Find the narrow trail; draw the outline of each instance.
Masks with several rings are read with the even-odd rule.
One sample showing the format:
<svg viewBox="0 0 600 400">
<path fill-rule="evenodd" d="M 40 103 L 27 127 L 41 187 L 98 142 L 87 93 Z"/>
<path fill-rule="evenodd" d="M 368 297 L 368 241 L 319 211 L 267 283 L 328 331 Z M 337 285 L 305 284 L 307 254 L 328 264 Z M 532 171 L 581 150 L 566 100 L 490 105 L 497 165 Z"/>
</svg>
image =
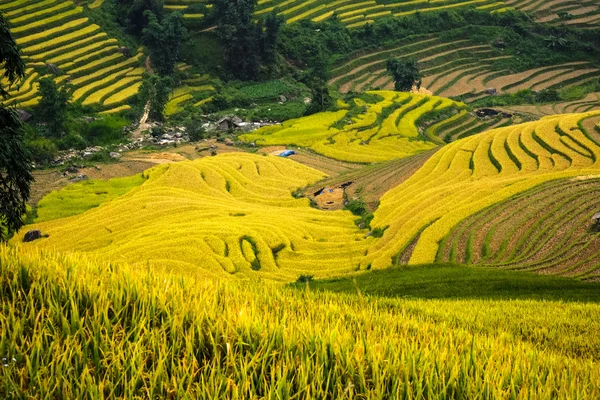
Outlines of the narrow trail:
<svg viewBox="0 0 600 400">
<path fill-rule="evenodd" d="M 136 130 L 132 132 L 132 139 L 136 140 L 142 137 L 142 133 L 150 128 L 150 126 L 147 122 L 149 116 L 150 104 L 149 100 L 144 107 L 144 112 L 139 122 L 139 126 Z M 151 75 L 154 73 L 151 67 L 151 63 L 150 56 L 147 56 L 145 62 L 145 68 L 147 72 Z"/>
</svg>

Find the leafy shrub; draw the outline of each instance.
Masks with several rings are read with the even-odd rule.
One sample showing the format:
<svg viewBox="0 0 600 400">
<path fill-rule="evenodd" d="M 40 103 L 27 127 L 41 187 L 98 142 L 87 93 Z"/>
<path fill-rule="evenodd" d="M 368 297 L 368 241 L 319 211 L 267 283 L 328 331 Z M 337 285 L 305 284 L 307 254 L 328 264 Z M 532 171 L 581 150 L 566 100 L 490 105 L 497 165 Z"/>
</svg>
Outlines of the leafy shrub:
<svg viewBox="0 0 600 400">
<path fill-rule="evenodd" d="M 57 147 L 61 150 L 74 149 L 81 150 L 87 148 L 87 143 L 84 138 L 80 135 L 76 133 L 71 133 L 57 142 Z"/>
<path fill-rule="evenodd" d="M 359 216 L 364 216 L 367 212 L 366 204 L 360 199 L 351 199 L 346 203 L 345 208 L 345 209 L 349 210 L 352 214 Z"/>
<path fill-rule="evenodd" d="M 123 129 L 129 122 L 123 118 L 116 116 L 107 116 L 88 123 L 83 123 L 81 127 L 81 136 L 91 145 L 105 145 L 117 142 L 124 138 Z"/>
<path fill-rule="evenodd" d="M 52 140 L 45 138 L 38 137 L 34 139 L 26 141 L 26 147 L 33 161 L 37 164 L 43 165 L 47 165 L 51 163 L 54 159 L 57 152 L 57 148 L 55 144 Z"/>
<path fill-rule="evenodd" d="M 161 125 L 157 125 L 159 126 L 152 127 L 150 133 L 152 137 L 157 138 L 161 137 L 165 132 L 165 130 L 163 126 Z"/>
<path fill-rule="evenodd" d="M 296 282 L 299 283 L 307 283 L 313 281 L 314 277 L 313 275 L 300 275 L 297 280 Z"/>
<path fill-rule="evenodd" d="M 376 228 L 372 230 L 372 237 L 379 238 L 381 238 L 386 230 L 387 230 L 389 226 L 384 226 L 386 227 L 376 227 Z"/>
</svg>

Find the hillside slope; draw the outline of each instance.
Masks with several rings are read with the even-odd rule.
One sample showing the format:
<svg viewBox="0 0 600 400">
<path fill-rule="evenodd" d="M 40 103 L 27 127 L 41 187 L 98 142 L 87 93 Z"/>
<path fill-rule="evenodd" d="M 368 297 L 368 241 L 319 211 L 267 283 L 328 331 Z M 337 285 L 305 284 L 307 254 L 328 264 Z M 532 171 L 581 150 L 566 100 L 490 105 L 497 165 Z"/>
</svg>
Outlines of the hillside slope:
<svg viewBox="0 0 600 400">
<path fill-rule="evenodd" d="M 132 54 L 127 57 L 116 39 L 108 37 L 101 27 L 90 22 L 83 12 L 83 8 L 68 0 L 19 0 L 15 1 L 1 0 L 0 10 L 9 22 L 11 30 L 23 52 L 23 58 L 26 63 L 26 75 L 23 81 L 9 92 L 11 97 L 7 103 L 29 108 L 40 100 L 37 91 L 40 78 L 51 77 L 57 82 L 69 82 L 74 88 L 73 101 L 80 101 L 85 105 L 95 105 L 101 110 L 123 109 L 127 100 L 137 93 L 144 70 L 140 65 L 141 54 L 132 49 L 127 50 Z"/>
<path fill-rule="evenodd" d="M 561 178 L 585 175 L 600 175 L 600 145 L 579 128 L 580 121 L 600 114 L 596 113 L 559 115 L 528 123 L 493 130 L 454 142 L 444 147 L 435 154 L 409 179 L 383 196 L 379 207 L 372 222 L 373 227 L 387 228 L 382 238 L 371 246 L 368 255 L 362 261 L 364 267 L 384 268 L 391 265 L 392 259 L 414 244 L 410 264 L 417 264 L 434 262 L 438 251 L 439 243 L 455 225 L 468 216 L 489 206 L 542 183 Z"/>
<path fill-rule="evenodd" d="M 281 157 L 231 153 L 189 162 L 161 165 L 145 172 L 148 181 L 124 195 L 81 214 L 29 226 L 25 229 L 41 229 L 48 237 L 27 245 L 63 251 L 92 253 L 111 260 L 138 263 L 206 277 L 249 277 L 291 281 L 303 273 L 324 277 L 352 272 L 373 238 L 364 238 L 365 232 L 358 229 L 353 222 L 354 217 L 348 211 L 326 212 L 310 208 L 308 199 L 294 199 L 291 194 L 293 190 L 323 178 L 322 173 Z"/>
<path fill-rule="evenodd" d="M 240 137 L 245 142 L 254 142 L 258 145 L 294 145 L 308 147 L 317 152 L 331 158 L 345 161 L 369 163 L 402 158 L 432 149 L 438 144 L 424 134 L 425 123 L 457 113 L 467 108 L 464 104 L 433 96 L 387 91 L 366 92 L 366 101 L 358 97 L 352 99 L 349 104 L 336 111 L 320 113 L 297 119 L 287 121 L 279 125 L 266 127 Z M 439 130 L 438 135 L 442 135 L 443 128 Z"/>
</svg>

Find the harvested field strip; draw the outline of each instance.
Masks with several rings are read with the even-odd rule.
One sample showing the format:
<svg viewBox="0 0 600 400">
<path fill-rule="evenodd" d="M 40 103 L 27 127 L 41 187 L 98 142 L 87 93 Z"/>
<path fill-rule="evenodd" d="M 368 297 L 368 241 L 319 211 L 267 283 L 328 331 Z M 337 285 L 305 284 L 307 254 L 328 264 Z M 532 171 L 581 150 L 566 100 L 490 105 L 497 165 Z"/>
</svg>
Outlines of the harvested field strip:
<svg viewBox="0 0 600 400">
<path fill-rule="evenodd" d="M 324 187 L 333 188 L 352 182 L 344 188 L 348 199 L 359 198 L 364 201 L 371 212 L 376 209 L 380 199 L 387 191 L 405 181 L 425 163 L 427 159 L 433 155 L 435 150 L 398 160 L 394 160 L 382 163 L 374 164 L 357 169 L 349 171 L 333 178 L 329 178 L 310 186 L 303 191 L 308 198 L 315 199 L 314 193 Z"/>
<path fill-rule="evenodd" d="M 437 258 L 442 262 L 452 259 L 458 262 L 466 262 L 515 269 L 526 269 L 546 273 L 574 275 L 584 278 L 590 274 L 597 273 L 598 263 L 597 258 L 600 254 L 600 234 L 595 232 L 589 218 L 600 206 L 600 200 L 596 194 L 600 188 L 600 178 L 585 179 L 571 178 L 546 183 L 490 207 L 476 214 L 457 225 L 444 240 Z"/>
</svg>

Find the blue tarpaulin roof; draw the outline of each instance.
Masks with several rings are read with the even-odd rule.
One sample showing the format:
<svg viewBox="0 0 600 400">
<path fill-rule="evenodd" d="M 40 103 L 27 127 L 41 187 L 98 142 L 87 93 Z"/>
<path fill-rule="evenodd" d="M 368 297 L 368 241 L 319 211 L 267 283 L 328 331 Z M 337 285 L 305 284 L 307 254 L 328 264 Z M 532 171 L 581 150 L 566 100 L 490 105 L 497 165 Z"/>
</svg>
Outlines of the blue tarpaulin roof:
<svg viewBox="0 0 600 400">
<path fill-rule="evenodd" d="M 286 150 L 279 154 L 279 156 L 284 157 L 286 157 L 297 154 L 292 150 Z"/>
</svg>

